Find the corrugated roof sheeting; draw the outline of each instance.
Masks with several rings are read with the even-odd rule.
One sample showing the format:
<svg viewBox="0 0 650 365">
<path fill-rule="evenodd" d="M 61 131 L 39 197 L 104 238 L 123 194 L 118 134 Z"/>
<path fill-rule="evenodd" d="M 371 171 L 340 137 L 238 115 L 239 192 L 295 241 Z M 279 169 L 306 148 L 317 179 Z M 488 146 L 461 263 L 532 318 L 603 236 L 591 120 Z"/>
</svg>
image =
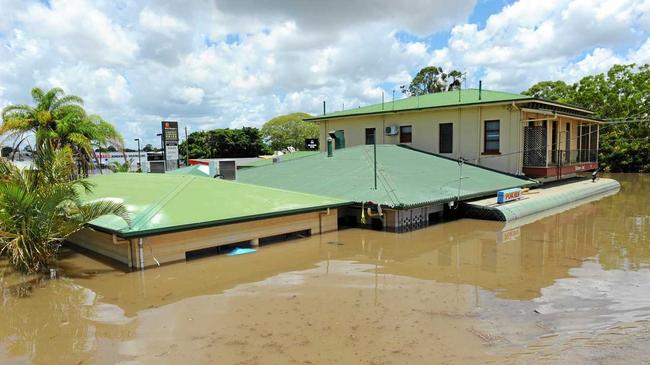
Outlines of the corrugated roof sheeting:
<svg viewBox="0 0 650 365">
<path fill-rule="evenodd" d="M 116 216 L 103 216 L 89 223 L 95 228 L 117 234 L 122 237 L 133 237 L 229 223 L 267 217 L 304 212 L 344 205 L 348 203 L 344 200 L 241 183 L 188 175 L 119 173 L 93 177 L 89 179 L 94 185 L 91 194 L 84 197 L 85 200 L 108 199 L 121 202 L 127 206 L 132 218 L 132 227 Z"/>
<path fill-rule="evenodd" d="M 367 106 L 329 113 L 325 115 L 306 119 L 307 121 L 348 116 L 412 110 L 427 108 L 448 107 L 514 101 L 531 99 L 529 100 L 535 100 L 531 96 L 497 91 L 486 90 L 482 90 L 480 99 L 479 99 L 479 89 L 467 89 L 459 91 L 454 91 L 428 94 L 400 99 L 393 101 L 392 100 Z"/>
<path fill-rule="evenodd" d="M 336 150 L 333 157 L 329 158 L 323 153 L 277 164 L 250 169 L 242 170 L 238 173 L 238 181 L 290 190 L 335 197 L 356 202 L 372 202 L 395 208 L 405 208 L 450 202 L 457 199 L 459 183 L 459 166 L 457 161 L 397 145 L 377 145 L 377 189 L 374 190 L 373 145 L 366 145 Z M 472 165 L 464 164 L 460 195 L 461 200 L 489 195 L 506 188 L 536 185 L 534 181 L 505 174 Z"/>
<path fill-rule="evenodd" d="M 297 151 L 292 153 L 287 153 L 280 156 L 280 163 L 287 161 L 293 160 L 294 159 L 301 158 L 313 155 L 320 153 L 316 151 Z M 255 167 L 264 166 L 268 165 L 273 164 L 273 158 L 265 158 L 253 161 L 244 163 L 237 166 L 244 167 Z"/>
</svg>

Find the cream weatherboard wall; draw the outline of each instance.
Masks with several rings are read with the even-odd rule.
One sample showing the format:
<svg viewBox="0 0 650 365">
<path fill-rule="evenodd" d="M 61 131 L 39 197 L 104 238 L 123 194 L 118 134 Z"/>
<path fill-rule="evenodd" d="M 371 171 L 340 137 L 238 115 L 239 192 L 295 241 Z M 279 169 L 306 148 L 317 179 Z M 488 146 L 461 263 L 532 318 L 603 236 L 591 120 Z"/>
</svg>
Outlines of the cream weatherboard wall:
<svg viewBox="0 0 650 365">
<path fill-rule="evenodd" d="M 320 120 L 320 141 L 327 141 L 328 132 L 343 129 L 346 147 L 365 144 L 365 128 L 375 128 L 377 144 L 393 144 L 400 143 L 400 135 L 389 136 L 384 133 L 387 126 L 412 126 L 412 143 L 404 143 L 414 148 L 439 154 L 440 123 L 453 123 L 453 144 L 452 153 L 441 154 L 455 159 L 461 157 L 472 163 L 502 171 L 515 174 L 520 173 L 522 169 L 522 146 L 523 142 L 522 112 L 510 104 L 478 106 L 459 108 L 449 108 L 399 112 L 389 114 L 352 116 Z M 484 133 L 485 121 L 500 120 L 499 154 L 484 154 Z M 324 152 L 327 148 L 327 143 L 321 143 L 321 148 Z"/>
</svg>

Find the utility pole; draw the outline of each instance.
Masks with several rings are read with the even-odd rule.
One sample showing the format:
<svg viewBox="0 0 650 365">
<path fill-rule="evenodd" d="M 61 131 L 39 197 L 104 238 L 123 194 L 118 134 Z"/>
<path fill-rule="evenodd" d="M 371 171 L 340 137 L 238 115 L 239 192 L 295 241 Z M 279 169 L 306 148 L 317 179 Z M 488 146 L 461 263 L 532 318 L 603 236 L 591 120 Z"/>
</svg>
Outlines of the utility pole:
<svg viewBox="0 0 650 365">
<path fill-rule="evenodd" d="M 187 131 L 187 127 L 186 125 L 184 129 L 185 133 L 186 149 L 186 166 L 189 166 L 189 144 Z"/>
<path fill-rule="evenodd" d="M 376 132 L 373 137 L 374 159 L 374 189 L 377 190 L 377 149 L 376 136 Z"/>
<path fill-rule="evenodd" d="M 463 165 L 464 161 L 462 157 L 458 159 L 459 169 L 459 181 L 458 188 L 457 203 L 459 206 L 460 202 L 461 186 L 463 177 L 462 173 Z"/>
<path fill-rule="evenodd" d="M 140 170 L 142 165 L 141 164 L 141 155 L 140 142 L 140 138 L 135 138 L 134 141 L 137 141 L 138 159 L 138 169 Z"/>
</svg>

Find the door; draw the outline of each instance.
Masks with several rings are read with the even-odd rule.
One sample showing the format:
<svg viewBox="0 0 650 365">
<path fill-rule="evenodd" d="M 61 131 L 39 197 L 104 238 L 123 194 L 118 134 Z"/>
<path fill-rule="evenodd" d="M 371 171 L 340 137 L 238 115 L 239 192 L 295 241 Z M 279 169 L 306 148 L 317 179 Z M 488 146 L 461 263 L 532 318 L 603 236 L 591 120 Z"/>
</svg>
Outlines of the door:
<svg viewBox="0 0 650 365">
<path fill-rule="evenodd" d="M 345 148 L 345 141 L 344 130 L 336 130 L 335 133 L 335 149 L 340 149 Z"/>
</svg>

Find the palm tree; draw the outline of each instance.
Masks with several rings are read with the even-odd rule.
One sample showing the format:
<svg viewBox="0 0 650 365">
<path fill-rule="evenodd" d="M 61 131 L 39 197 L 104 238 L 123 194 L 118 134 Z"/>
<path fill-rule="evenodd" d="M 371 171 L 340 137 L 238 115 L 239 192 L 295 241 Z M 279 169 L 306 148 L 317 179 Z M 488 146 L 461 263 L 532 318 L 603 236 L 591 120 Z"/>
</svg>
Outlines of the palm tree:
<svg viewBox="0 0 650 365">
<path fill-rule="evenodd" d="M 72 95 L 66 95 L 62 89 L 54 88 L 46 92 L 39 88 L 32 88 L 32 95 L 36 106 L 22 105 L 9 105 L 2 112 L 3 123 L 0 127 L 0 134 L 6 134 L 17 139 L 19 146 L 31 132 L 36 135 L 36 146 L 41 145 L 41 141 L 49 140 L 56 149 L 67 145 L 72 149 L 73 157 L 79 162 L 85 176 L 95 157 L 93 145 L 99 146 L 109 144 L 117 146 L 123 150 L 123 139 L 113 125 L 96 115 L 87 115 L 83 107 L 83 101 L 80 97 Z"/>
<path fill-rule="evenodd" d="M 67 146 L 57 150 L 49 141 L 41 141 L 34 158 L 34 167 L 21 169 L 4 159 L 0 159 L 0 255 L 7 255 L 11 264 L 20 271 L 28 273 L 36 273 L 49 267 L 56 257 L 60 245 L 67 237 L 85 227 L 88 222 L 100 216 L 112 214 L 120 217 L 130 224 L 130 220 L 125 207 L 121 204 L 105 200 L 86 202 L 82 201 L 82 194 L 92 189 L 92 184 L 87 180 L 74 179 L 75 165 L 72 161 L 72 149 Z"/>
<path fill-rule="evenodd" d="M 132 165 L 133 160 L 128 160 L 127 162 L 121 163 L 116 161 L 111 163 L 108 168 L 114 173 L 125 173 L 130 171 L 131 163 Z"/>
<path fill-rule="evenodd" d="M 0 127 L 0 134 L 8 134 L 22 140 L 28 133 L 34 133 L 37 138 L 36 146 L 40 145 L 41 139 L 54 137 L 54 132 L 59 122 L 75 119 L 79 119 L 85 117 L 85 112 L 83 108 L 83 101 L 80 97 L 72 95 L 65 95 L 64 91 L 60 88 L 53 88 L 46 92 L 36 86 L 31 92 L 32 97 L 36 105 L 34 107 L 24 104 L 10 105 L 4 108 L 2 112 L 3 123 Z"/>
</svg>

